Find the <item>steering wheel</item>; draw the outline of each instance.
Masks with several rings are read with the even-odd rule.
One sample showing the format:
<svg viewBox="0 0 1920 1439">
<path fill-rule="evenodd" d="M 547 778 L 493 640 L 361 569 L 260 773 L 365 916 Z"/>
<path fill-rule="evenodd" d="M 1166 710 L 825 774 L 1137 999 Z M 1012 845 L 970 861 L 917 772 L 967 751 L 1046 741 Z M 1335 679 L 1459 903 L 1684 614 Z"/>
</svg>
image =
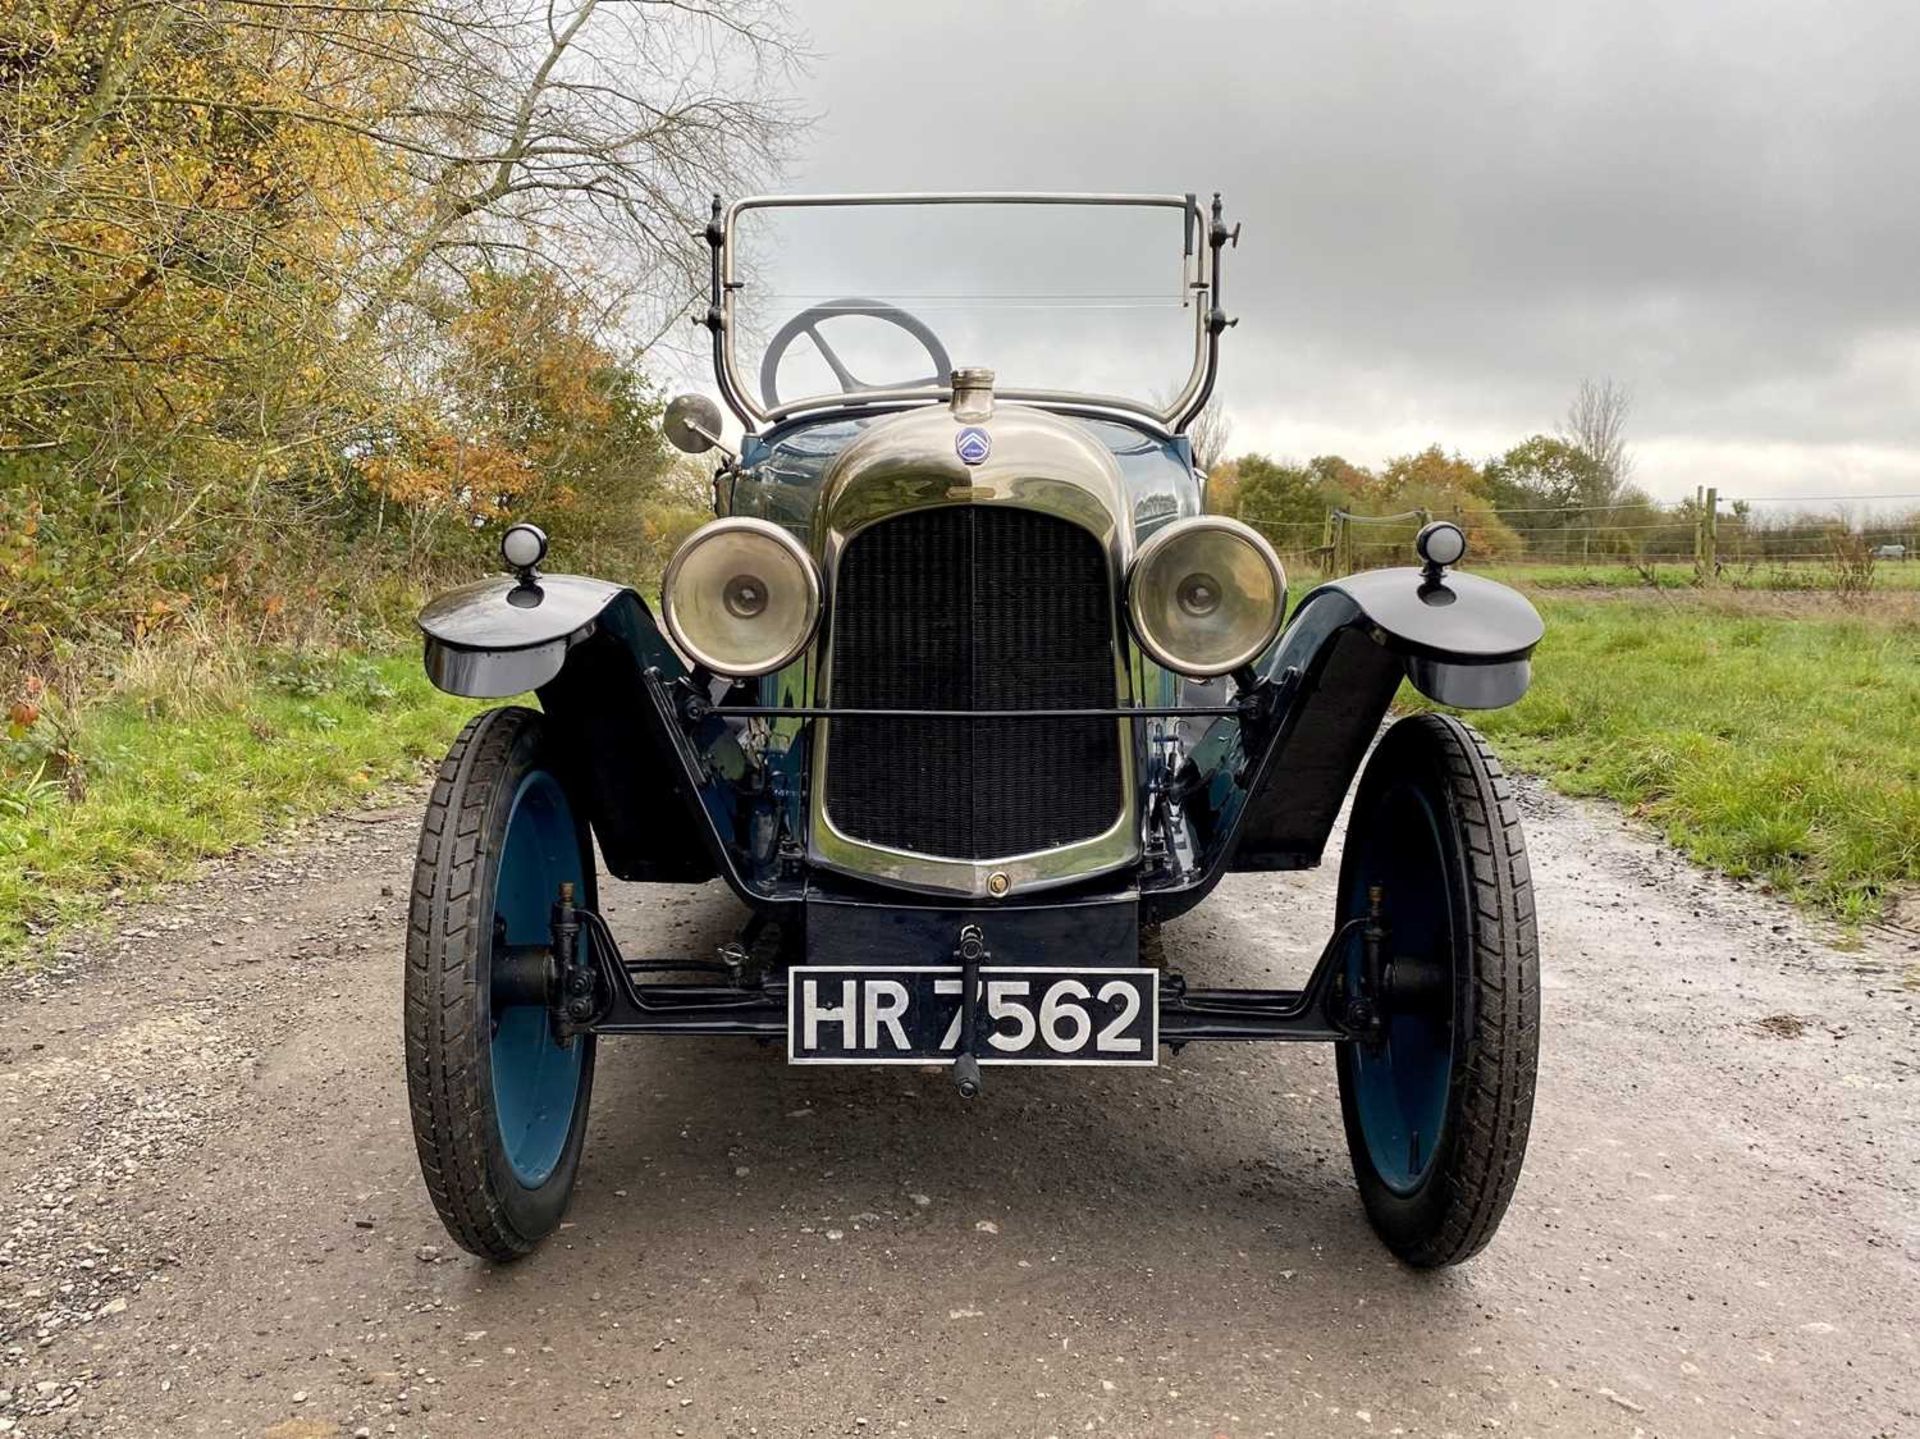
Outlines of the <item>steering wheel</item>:
<svg viewBox="0 0 1920 1439">
<path fill-rule="evenodd" d="M 843 393 L 910 387 L 944 383 L 952 369 L 951 359 L 944 345 L 924 321 L 897 306 L 871 299 L 843 298 L 808 308 L 785 323 L 770 340 L 761 366 L 760 381 L 765 404 L 772 410 L 780 404 L 777 386 L 778 369 L 787 352 L 802 334 L 807 335 L 836 378 Z M 864 382 L 853 375 L 823 337 L 818 328 L 824 321 L 841 316 L 868 317 L 884 321 L 907 332 L 923 347 L 934 364 L 932 376 L 880 384 Z"/>
</svg>

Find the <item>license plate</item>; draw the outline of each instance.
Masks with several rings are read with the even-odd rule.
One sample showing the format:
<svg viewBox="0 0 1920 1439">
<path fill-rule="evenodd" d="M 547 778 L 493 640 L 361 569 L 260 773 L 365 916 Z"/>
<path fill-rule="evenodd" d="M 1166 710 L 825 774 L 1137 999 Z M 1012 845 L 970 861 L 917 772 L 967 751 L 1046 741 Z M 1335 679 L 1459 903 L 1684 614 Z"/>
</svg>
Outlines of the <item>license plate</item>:
<svg viewBox="0 0 1920 1439">
<path fill-rule="evenodd" d="M 1089 967 L 1040 968 L 984 965 L 979 971 L 975 1052 L 981 1064 L 1153 1065 L 1157 1063 L 1159 971 Z M 790 969 L 788 997 L 788 1060 L 800 1064 L 868 1064 L 937 1062 L 958 1054 L 962 1021 L 962 970 L 958 967 L 806 965 Z"/>
</svg>

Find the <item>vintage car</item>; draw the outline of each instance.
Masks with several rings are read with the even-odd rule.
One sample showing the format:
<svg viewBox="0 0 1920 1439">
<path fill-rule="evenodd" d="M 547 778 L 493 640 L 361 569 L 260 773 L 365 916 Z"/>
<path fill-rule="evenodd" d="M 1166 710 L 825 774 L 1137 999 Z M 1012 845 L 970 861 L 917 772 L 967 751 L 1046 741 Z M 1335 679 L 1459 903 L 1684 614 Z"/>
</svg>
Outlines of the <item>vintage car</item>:
<svg viewBox="0 0 1920 1439">
<path fill-rule="evenodd" d="M 499 541 L 508 573 L 440 596 L 421 614 L 427 672 L 441 689 L 472 698 L 538 697 L 477 716 L 439 769 L 417 853 L 406 958 L 404 1047 L 419 1160 L 446 1229 L 474 1254 L 510 1260 L 557 1228 L 579 1167 L 600 1036 L 723 1036 L 780 1043 L 790 1064 L 942 1065 L 969 1099 L 994 1065 L 1150 1065 L 1193 1041 L 1330 1041 L 1358 1193 L 1380 1238 L 1411 1266 L 1451 1265 L 1486 1244 L 1510 1201 L 1529 1131 L 1537 1050 L 1538 958 L 1529 873 L 1514 794 L 1478 734 L 1444 713 L 1414 713 L 1381 730 L 1403 681 L 1446 708 L 1504 707 L 1524 694 L 1543 625 L 1524 597 L 1455 566 L 1467 537 L 1444 521 L 1420 531 L 1416 564 L 1330 579 L 1293 605 L 1275 548 L 1247 523 L 1209 514 L 1187 432 L 1210 399 L 1224 330 L 1221 260 L 1238 233 L 1193 196 L 1012 194 L 716 199 L 709 229 L 714 380 L 743 433 L 731 445 L 713 400 L 675 399 L 663 425 L 682 450 L 719 453 L 715 514 L 673 554 L 655 606 L 629 583 L 546 572 L 546 535 L 517 523 Z M 979 231 L 953 208 L 1011 217 L 1029 237 L 1060 209 L 1082 222 L 1125 211 L 1166 228 L 1158 265 L 1189 373 L 1169 399 L 995 382 L 996 353 L 950 354 L 942 334 L 897 302 L 822 290 L 777 328 L 742 310 L 759 282 L 740 229 L 751 217 L 830 210 L 856 227 L 812 254 L 910 270 L 917 251 L 874 239 L 866 217 L 915 215 L 966 247 Z M 1226 874 L 1317 867 L 1351 792 L 1334 912 L 1298 988 L 1203 987 L 1168 965 L 1158 927 L 1202 903 Z M 737 939 L 711 954 L 626 956 L 596 906 L 600 868 L 624 881 L 727 887 L 747 911 Z M 911 380 L 865 383 L 826 332 L 875 327 L 923 351 Z M 1082 374 L 1114 349 L 1041 340 L 1001 346 L 1006 364 Z M 1105 248 L 1058 256 L 1030 241 L 1019 274 L 1099 287 Z M 782 398 L 796 346 L 827 376 L 817 392 Z M 756 388 L 740 372 L 755 336 L 766 336 Z"/>
</svg>

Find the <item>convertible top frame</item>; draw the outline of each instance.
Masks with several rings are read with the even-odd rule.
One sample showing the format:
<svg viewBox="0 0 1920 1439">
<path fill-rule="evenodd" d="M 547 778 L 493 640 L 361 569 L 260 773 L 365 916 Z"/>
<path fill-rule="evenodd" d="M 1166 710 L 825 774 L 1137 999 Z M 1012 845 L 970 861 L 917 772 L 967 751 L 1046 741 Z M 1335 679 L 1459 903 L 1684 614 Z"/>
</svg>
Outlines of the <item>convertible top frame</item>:
<svg viewBox="0 0 1920 1439">
<path fill-rule="evenodd" d="M 812 396 L 771 407 L 760 404 L 738 372 L 735 342 L 735 295 L 746 283 L 736 277 L 734 235 L 739 216 L 756 209 L 954 205 L 1131 207 L 1179 210 L 1185 217 L 1185 300 L 1194 310 L 1194 351 L 1189 377 L 1174 399 L 1163 407 L 1128 397 L 1049 389 L 1000 388 L 999 397 L 1036 405 L 1104 409 L 1142 419 L 1169 433 L 1183 433 L 1210 399 L 1218 367 L 1219 336 L 1233 324 L 1221 304 L 1220 257 L 1224 247 L 1238 242 L 1238 226 L 1226 227 L 1219 193 L 1214 194 L 1204 236 L 1201 203 L 1196 195 L 1004 191 L 1000 192 L 908 192 L 745 197 L 728 205 L 716 193 L 705 235 L 711 251 L 711 295 L 707 313 L 699 322 L 711 332 L 716 382 L 725 401 L 750 434 L 802 413 L 951 400 L 951 384 Z"/>
</svg>

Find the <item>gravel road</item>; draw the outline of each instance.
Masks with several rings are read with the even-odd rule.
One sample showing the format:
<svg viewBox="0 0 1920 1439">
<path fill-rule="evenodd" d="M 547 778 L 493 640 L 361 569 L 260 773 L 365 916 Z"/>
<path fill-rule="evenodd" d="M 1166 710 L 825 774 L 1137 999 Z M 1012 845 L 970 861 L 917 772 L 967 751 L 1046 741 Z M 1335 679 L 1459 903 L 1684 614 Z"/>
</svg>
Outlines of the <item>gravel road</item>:
<svg viewBox="0 0 1920 1439">
<path fill-rule="evenodd" d="M 1194 1047 L 1154 1071 L 998 1070 L 969 1107 L 940 1075 L 911 1070 L 786 1070 L 777 1051 L 717 1041 L 614 1041 L 604 1046 L 585 1170 L 568 1228 L 534 1259 L 503 1269 L 472 1261 L 444 1239 L 416 1173 L 399 1053 L 400 946 L 417 802 L 326 823 L 296 845 L 230 863 L 54 967 L 0 985 L 0 1434 L 17 1435 L 859 1435 L 1920 1434 L 1920 1107 L 1915 1106 L 1920 938 L 1880 932 L 1844 951 L 1786 907 L 1690 869 L 1614 815 L 1525 790 L 1546 960 L 1542 1076 L 1529 1166 L 1501 1234 L 1478 1261 L 1439 1276 L 1399 1269 L 1369 1237 L 1344 1155 L 1330 1053 L 1318 1047 Z M 1240 878 L 1166 934 L 1172 961 L 1209 984 L 1256 984 L 1303 972 L 1331 913 L 1331 874 Z M 726 937 L 737 915 L 724 893 L 610 886 L 612 921 L 633 953 L 697 951 Z"/>
</svg>

